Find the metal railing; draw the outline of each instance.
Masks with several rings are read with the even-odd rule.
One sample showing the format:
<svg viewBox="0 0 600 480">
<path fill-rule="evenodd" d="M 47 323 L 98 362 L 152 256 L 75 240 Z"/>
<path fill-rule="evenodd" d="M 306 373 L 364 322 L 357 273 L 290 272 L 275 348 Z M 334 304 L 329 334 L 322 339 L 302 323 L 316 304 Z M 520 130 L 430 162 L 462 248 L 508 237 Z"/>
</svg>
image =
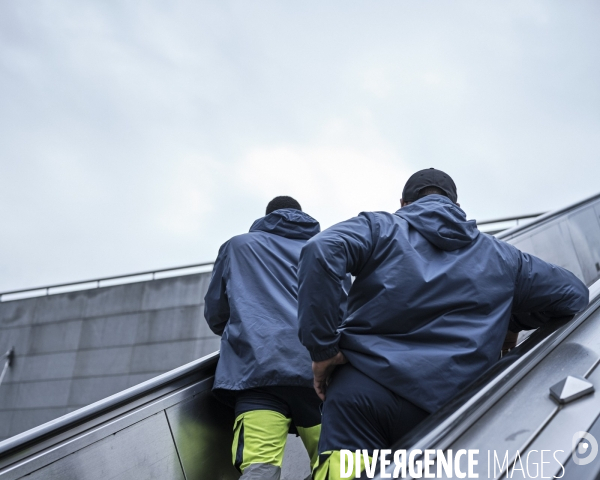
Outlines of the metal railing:
<svg viewBox="0 0 600 480">
<path fill-rule="evenodd" d="M 148 281 L 171 277 L 170 273 L 180 272 L 179 275 L 186 275 L 200 272 L 195 271 L 187 272 L 182 271 L 204 268 L 213 266 L 214 262 L 206 262 L 202 263 L 168 268 L 100 278 L 74 282 L 50 285 L 4 292 L 0 292 L 0 302 L 33 297 L 91 289 L 131 283 L 138 277 L 148 277 L 142 278 L 136 281 Z M 10 296 L 13 298 L 4 298 Z"/>
<path fill-rule="evenodd" d="M 520 222 L 524 220 L 534 219 L 546 214 L 544 213 L 535 213 L 537 214 L 532 214 L 494 219 L 492 220 L 478 221 L 477 224 L 481 231 L 487 234 L 494 235 L 514 227 L 516 226 L 520 226 Z M 512 224 L 508 222 L 514 222 Z"/>
<path fill-rule="evenodd" d="M 543 215 L 548 212 L 539 213 L 509 217 L 507 217 L 498 219 L 482 221 L 478 221 L 476 225 L 483 225 L 513 221 L 516 221 L 518 226 L 520 220 L 531 219 Z"/>
</svg>

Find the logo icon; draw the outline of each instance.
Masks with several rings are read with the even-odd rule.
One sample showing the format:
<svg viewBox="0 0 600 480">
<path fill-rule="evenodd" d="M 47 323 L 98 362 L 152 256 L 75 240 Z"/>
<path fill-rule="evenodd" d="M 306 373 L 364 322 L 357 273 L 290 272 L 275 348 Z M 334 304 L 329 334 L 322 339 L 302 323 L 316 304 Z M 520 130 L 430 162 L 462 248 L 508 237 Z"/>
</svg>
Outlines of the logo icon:
<svg viewBox="0 0 600 480">
<path fill-rule="evenodd" d="M 594 436 L 587 432 L 579 431 L 574 434 L 572 442 L 572 452 L 573 450 L 572 458 L 576 465 L 586 465 L 592 462 L 598 454 L 598 443 Z"/>
</svg>

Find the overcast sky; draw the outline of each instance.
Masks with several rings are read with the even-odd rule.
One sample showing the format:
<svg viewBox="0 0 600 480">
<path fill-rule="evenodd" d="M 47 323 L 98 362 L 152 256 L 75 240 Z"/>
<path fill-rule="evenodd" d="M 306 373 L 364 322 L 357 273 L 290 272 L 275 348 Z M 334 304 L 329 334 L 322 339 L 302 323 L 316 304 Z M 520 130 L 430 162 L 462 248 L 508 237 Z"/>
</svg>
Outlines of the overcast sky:
<svg viewBox="0 0 600 480">
<path fill-rule="evenodd" d="M 219 245 L 235 234 L 246 232 L 274 195 L 292 195 L 325 227 L 366 210 L 396 211 L 404 182 L 413 171 L 432 166 L 447 171 L 457 182 L 460 203 L 470 218 L 484 219 L 556 209 L 600 191 L 600 3 L 596 1 L 283 1 L 29 1 L 5 0 L 0 7 L 0 291 L 214 260 Z"/>
</svg>

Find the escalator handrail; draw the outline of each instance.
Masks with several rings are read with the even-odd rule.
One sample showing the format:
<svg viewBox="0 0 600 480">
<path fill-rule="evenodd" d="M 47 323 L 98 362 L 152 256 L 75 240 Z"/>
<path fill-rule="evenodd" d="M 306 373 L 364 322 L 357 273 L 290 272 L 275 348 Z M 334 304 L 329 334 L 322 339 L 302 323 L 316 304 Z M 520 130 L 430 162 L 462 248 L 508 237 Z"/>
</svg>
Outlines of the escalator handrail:
<svg viewBox="0 0 600 480">
<path fill-rule="evenodd" d="M 219 351 L 213 353 L 122 391 L 34 428 L 0 442 L 0 460 L 4 456 L 12 453 L 19 449 L 72 428 L 140 398 L 193 374 L 208 370 L 212 373 L 219 357 Z"/>
</svg>

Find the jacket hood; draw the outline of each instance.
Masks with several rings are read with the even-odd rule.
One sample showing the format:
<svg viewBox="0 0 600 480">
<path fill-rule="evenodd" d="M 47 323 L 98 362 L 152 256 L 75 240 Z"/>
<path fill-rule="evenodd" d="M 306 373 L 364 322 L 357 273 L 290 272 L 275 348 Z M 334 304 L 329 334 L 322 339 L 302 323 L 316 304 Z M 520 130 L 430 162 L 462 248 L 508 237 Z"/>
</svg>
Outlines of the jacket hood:
<svg viewBox="0 0 600 480">
<path fill-rule="evenodd" d="M 450 251 L 465 247 L 474 241 L 480 233 L 474 220 L 467 221 L 465 212 L 445 196 L 433 194 L 422 198 L 397 211 L 396 214 L 405 220 L 432 244 L 445 251 Z"/>
<path fill-rule="evenodd" d="M 269 233 L 292 239 L 300 239 L 307 240 L 320 232 L 320 225 L 317 221 L 307 214 L 295 209 L 288 208 L 276 210 L 270 214 L 256 220 L 250 228 L 250 232 L 260 231 Z"/>
</svg>

